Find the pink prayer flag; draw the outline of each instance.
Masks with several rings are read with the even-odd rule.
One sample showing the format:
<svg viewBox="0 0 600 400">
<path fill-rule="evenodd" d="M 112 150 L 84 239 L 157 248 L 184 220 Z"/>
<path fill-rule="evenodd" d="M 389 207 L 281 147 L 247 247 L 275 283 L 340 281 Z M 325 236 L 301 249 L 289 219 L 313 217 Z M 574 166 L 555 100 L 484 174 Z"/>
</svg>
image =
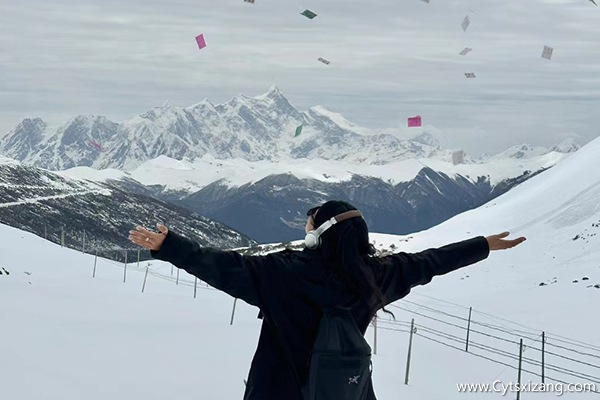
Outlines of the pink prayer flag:
<svg viewBox="0 0 600 400">
<path fill-rule="evenodd" d="M 420 115 L 417 116 L 408 118 L 408 127 L 421 127 L 422 125 L 422 120 Z"/>
<path fill-rule="evenodd" d="M 199 49 L 202 49 L 207 46 L 206 43 L 205 39 L 203 34 L 201 34 L 195 38 L 199 47 Z"/>
</svg>

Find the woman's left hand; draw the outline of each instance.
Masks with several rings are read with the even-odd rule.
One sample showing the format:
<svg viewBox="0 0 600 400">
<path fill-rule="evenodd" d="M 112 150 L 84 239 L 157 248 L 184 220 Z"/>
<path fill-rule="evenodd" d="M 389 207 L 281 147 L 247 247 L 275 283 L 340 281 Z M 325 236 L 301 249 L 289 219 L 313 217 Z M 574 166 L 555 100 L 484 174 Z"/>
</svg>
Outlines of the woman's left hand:
<svg viewBox="0 0 600 400">
<path fill-rule="evenodd" d="M 489 245 L 490 251 L 510 249 L 520 244 L 527 239 L 524 237 L 520 237 L 516 239 L 510 240 L 504 239 L 510 235 L 510 232 L 505 232 L 503 233 L 486 237 Z"/>
</svg>

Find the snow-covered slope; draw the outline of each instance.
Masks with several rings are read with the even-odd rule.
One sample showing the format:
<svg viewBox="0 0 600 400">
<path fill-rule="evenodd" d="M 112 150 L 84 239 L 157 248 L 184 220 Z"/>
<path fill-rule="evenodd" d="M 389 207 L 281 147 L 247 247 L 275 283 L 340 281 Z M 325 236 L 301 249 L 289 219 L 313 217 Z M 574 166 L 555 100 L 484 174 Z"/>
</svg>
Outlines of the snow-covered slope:
<svg viewBox="0 0 600 400">
<path fill-rule="evenodd" d="M 33 232 L 54 242 L 62 242 L 68 247 L 94 249 L 102 254 L 113 253 L 115 248 L 125 249 L 129 247 L 127 239 L 121 232 L 123 226 L 151 221 L 158 215 L 174 224 L 178 225 L 199 240 L 211 245 L 228 245 L 252 243 L 251 239 L 244 235 L 234 231 L 229 227 L 194 213 L 188 210 L 156 199 L 141 190 L 136 191 L 130 190 L 132 183 L 122 178 L 123 173 L 112 170 L 98 171 L 81 168 L 71 172 L 76 178 L 29 166 L 10 159 L 0 158 L 0 222 L 28 231 Z"/>
<path fill-rule="evenodd" d="M 415 291 L 412 299 L 415 303 L 407 303 L 402 307 L 415 311 L 417 320 L 428 319 L 417 314 L 429 314 L 426 307 L 431 307 L 444 312 L 466 316 L 470 306 L 495 316 L 486 322 L 502 325 L 510 331 L 519 333 L 531 347 L 540 348 L 540 333 L 545 330 L 553 351 L 561 354 L 551 357 L 552 362 L 559 363 L 569 356 L 578 360 L 569 362 L 560 369 L 548 370 L 547 375 L 569 381 L 600 381 L 600 342 L 598 333 L 599 325 L 596 311 L 600 305 L 600 168 L 600 138 L 582 148 L 574 155 L 552 169 L 529 180 L 504 195 L 477 209 L 463 213 L 431 229 L 404 237 L 380 235 L 374 238 L 384 247 L 392 244 L 404 251 L 414 251 L 474 236 L 510 231 L 513 237 L 525 236 L 529 239 L 519 247 L 511 251 L 494 253 L 488 260 L 436 281 L 424 288 Z M 527 367 L 539 373 L 540 352 L 535 350 L 529 354 L 537 363 Z M 516 345 L 497 341 L 498 349 L 514 349 Z M 502 317 L 518 321 L 522 325 L 502 323 Z M 568 375 L 566 370 L 579 371 L 579 378 Z M 501 372 L 497 371 L 488 375 L 488 381 Z M 571 340 L 565 342 L 565 337 L 576 338 L 578 343 Z M 439 372 L 437 364 L 430 373 Z M 595 355 L 581 357 L 581 353 Z"/>
<path fill-rule="evenodd" d="M 119 170 L 113 169 L 104 169 L 98 170 L 88 167 L 75 167 L 67 170 L 55 172 L 59 175 L 72 178 L 73 179 L 85 180 L 97 182 L 103 182 L 111 180 L 120 180 L 129 178 L 129 174 L 125 172 Z"/>
<path fill-rule="evenodd" d="M 378 399 L 449 400 L 467 397 L 457 391 L 457 383 L 515 383 L 519 339 L 525 340 L 523 382 L 540 382 L 541 334 L 545 332 L 545 372 L 547 384 L 553 379 L 582 384 L 597 382 L 596 390 L 600 390 L 598 320 L 596 311 L 600 303 L 600 235 L 600 181 L 599 138 L 554 168 L 530 180 L 484 207 L 460 215 L 437 227 L 405 237 L 372 234 L 378 248 L 395 246 L 395 250 L 416 251 L 481 234 L 485 235 L 505 230 L 528 237 L 528 241 L 512 251 L 494 252 L 488 260 L 433 280 L 431 284 L 413 289 L 409 296 L 388 308 L 396 314 L 396 322 L 381 314 L 378 321 L 377 354 L 374 358 L 374 378 Z M 194 300 L 194 279 L 182 273 L 178 286 L 168 264 L 151 262 L 145 293 L 141 293 L 146 265 L 129 266 L 127 282 L 123 283 L 123 265 L 98 260 L 96 278 L 92 278 L 93 257 L 65 249 L 0 224 L 0 241 L 6 244 L 1 264 L 11 275 L 0 274 L 0 319 L 2 326 L 0 374 L 3 378 L 0 391 L 4 398 L 66 400 L 119 398 L 136 399 L 192 398 L 229 399 L 242 398 L 243 384 L 260 330 L 255 309 L 238 301 L 234 326 L 229 326 L 233 300 L 200 284 Z M 417 326 L 413 343 L 409 386 L 403 385 L 410 321 L 413 317 Z M 596 399 L 597 393 L 564 393 L 562 399 Z M 464 352 L 469 307 L 473 307 L 468 352 Z M 522 398 L 549 399 L 557 393 L 536 393 L 529 391 Z M 471 398 L 501 398 L 501 393 L 479 393 Z M 370 328 L 366 336 L 373 344 L 374 332 Z"/>
</svg>

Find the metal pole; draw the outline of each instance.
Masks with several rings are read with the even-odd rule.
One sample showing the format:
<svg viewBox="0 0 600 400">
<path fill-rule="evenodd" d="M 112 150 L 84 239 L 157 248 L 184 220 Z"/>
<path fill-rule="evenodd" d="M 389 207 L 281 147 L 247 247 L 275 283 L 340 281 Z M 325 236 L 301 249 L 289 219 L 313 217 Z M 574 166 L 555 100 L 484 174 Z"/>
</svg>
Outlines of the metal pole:
<svg viewBox="0 0 600 400">
<path fill-rule="evenodd" d="M 523 339 L 520 339 L 519 357 L 518 372 L 518 382 L 517 380 L 518 385 L 517 396 L 517 400 L 520 400 L 521 379 L 522 365 L 523 345 Z"/>
<path fill-rule="evenodd" d="M 144 293 L 147 277 L 148 275 L 149 267 L 147 267 L 146 270 L 143 283 L 142 289 L 142 293 Z"/>
<path fill-rule="evenodd" d="M 123 281 L 125 284 L 126 280 L 127 264 L 127 253 L 125 250 L 125 254 L 124 271 L 124 277 Z"/>
<path fill-rule="evenodd" d="M 96 273 L 97 257 L 97 249 L 96 252 L 94 261 L 93 276 L 94 278 Z"/>
<path fill-rule="evenodd" d="M 61 247 L 64 247 L 64 225 L 61 229 Z"/>
<path fill-rule="evenodd" d="M 542 351 L 541 360 L 542 374 L 541 372 L 542 383 L 545 383 L 545 332 L 542 332 Z"/>
<path fill-rule="evenodd" d="M 235 311 L 237 300 L 237 298 L 235 298 L 234 301 L 232 313 L 230 324 L 231 325 L 233 325 Z"/>
<path fill-rule="evenodd" d="M 176 283 L 178 286 L 179 278 L 179 268 L 177 269 L 176 278 Z"/>
<path fill-rule="evenodd" d="M 468 352 L 469 342 L 470 330 L 472 311 L 472 307 L 470 307 L 469 310 L 469 314 L 467 331 L 466 342 L 466 346 L 465 351 Z"/>
<path fill-rule="evenodd" d="M 142 249 L 138 248 L 137 253 L 137 268 L 139 268 L 140 256 L 140 250 Z"/>
<path fill-rule="evenodd" d="M 373 320 L 374 332 L 374 354 L 377 355 L 377 315 L 376 313 Z"/>
<path fill-rule="evenodd" d="M 409 377 L 410 364 L 412 348 L 413 335 L 415 331 L 414 322 L 414 317 L 411 321 L 411 327 L 409 341 L 409 345 L 407 357 L 406 371 L 405 376 L 405 385 L 408 385 Z"/>
<path fill-rule="evenodd" d="M 194 298 L 196 298 L 197 292 L 197 281 L 198 281 L 197 277 L 195 277 L 194 288 Z"/>
<path fill-rule="evenodd" d="M 171 276 L 173 276 L 173 265 L 171 265 Z"/>
<path fill-rule="evenodd" d="M 82 253 L 85 253 L 85 245 L 86 233 L 84 228 L 83 232 L 82 247 Z"/>
</svg>

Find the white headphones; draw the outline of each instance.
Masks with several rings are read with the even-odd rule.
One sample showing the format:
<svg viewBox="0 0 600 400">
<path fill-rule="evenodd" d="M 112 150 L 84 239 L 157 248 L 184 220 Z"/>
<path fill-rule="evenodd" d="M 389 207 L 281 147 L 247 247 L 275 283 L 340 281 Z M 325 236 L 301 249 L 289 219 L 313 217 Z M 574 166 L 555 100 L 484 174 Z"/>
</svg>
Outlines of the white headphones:
<svg viewBox="0 0 600 400">
<path fill-rule="evenodd" d="M 362 217 L 361 211 L 356 210 L 351 210 L 338 215 L 333 217 L 325 222 L 316 229 L 308 232 L 305 237 L 305 246 L 310 249 L 315 249 L 319 247 L 321 243 L 321 235 L 327 230 L 337 223 L 352 218 L 358 217 Z"/>
</svg>

